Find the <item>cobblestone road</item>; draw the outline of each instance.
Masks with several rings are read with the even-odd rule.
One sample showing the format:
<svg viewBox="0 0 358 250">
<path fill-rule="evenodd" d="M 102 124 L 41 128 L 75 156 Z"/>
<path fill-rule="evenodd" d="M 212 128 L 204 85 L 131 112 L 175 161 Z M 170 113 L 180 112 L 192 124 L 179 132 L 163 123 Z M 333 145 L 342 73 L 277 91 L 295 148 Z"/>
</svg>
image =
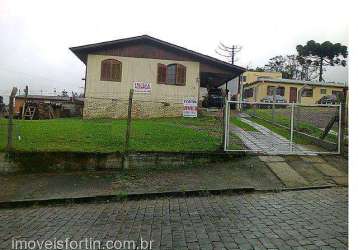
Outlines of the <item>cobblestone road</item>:
<svg viewBox="0 0 358 250">
<path fill-rule="evenodd" d="M 98 240 L 125 240 L 142 238 L 146 240 L 153 240 L 153 249 L 347 249 L 348 233 L 347 223 L 348 195 L 345 188 L 299 191 L 276 193 L 179 198 L 161 198 L 150 200 L 132 201 L 102 204 L 81 204 L 62 206 L 4 209 L 0 210 L 0 249 L 11 249 L 11 244 L 13 237 L 25 240 L 43 239 L 47 240 L 62 239 L 69 237 L 73 240 L 82 240 L 86 237 Z"/>
</svg>

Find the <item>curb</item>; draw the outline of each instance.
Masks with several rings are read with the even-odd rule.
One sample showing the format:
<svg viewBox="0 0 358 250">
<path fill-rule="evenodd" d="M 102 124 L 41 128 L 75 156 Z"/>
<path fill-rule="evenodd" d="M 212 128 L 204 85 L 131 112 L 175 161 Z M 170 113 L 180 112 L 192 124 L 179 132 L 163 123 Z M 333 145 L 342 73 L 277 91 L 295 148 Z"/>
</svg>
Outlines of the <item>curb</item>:
<svg viewBox="0 0 358 250">
<path fill-rule="evenodd" d="M 224 189 L 200 190 L 176 191 L 163 192 L 141 193 L 137 193 L 113 195 L 107 195 L 89 196 L 65 198 L 45 199 L 23 200 L 19 200 L 0 202 L 0 209 L 13 208 L 21 208 L 35 206 L 57 205 L 74 204 L 104 202 L 113 202 L 127 200 L 133 200 L 150 199 L 162 197 L 184 197 L 197 196 L 220 195 L 240 194 L 251 193 L 273 193 L 293 191 L 297 191 L 321 189 L 325 189 L 337 187 L 344 187 L 346 186 L 328 185 L 324 185 L 322 186 L 312 186 L 289 188 L 277 188 L 259 189 L 251 187 L 235 188 Z"/>
</svg>

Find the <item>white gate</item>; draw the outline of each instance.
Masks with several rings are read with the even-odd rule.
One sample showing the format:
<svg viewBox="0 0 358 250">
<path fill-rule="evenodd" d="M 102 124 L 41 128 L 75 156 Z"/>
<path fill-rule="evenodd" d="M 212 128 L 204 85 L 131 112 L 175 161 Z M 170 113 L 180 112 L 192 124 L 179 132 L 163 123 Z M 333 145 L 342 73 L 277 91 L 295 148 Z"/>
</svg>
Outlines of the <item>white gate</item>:
<svg viewBox="0 0 358 250">
<path fill-rule="evenodd" d="M 233 101 L 226 101 L 225 106 L 225 136 L 224 147 L 225 151 L 240 151 L 260 153 L 274 155 L 289 155 L 287 154 L 300 155 L 331 154 L 339 154 L 341 150 L 340 135 L 342 133 L 341 122 L 342 107 L 341 104 L 316 104 L 308 105 L 293 103 L 275 103 L 255 102 Z"/>
</svg>

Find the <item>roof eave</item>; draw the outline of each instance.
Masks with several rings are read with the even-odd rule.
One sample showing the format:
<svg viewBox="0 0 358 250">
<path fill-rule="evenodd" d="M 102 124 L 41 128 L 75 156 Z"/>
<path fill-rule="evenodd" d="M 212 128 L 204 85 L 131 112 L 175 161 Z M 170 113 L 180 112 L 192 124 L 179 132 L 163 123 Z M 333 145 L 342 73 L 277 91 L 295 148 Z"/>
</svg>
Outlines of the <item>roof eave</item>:
<svg viewBox="0 0 358 250">
<path fill-rule="evenodd" d="M 104 42 L 97 43 L 79 46 L 69 48 L 82 62 L 86 63 L 82 55 L 88 55 L 92 51 L 105 48 L 106 47 L 115 45 L 119 43 L 124 43 L 142 40 L 147 40 L 161 45 L 169 48 L 173 48 L 184 53 L 190 54 L 190 55 L 211 63 L 220 65 L 224 67 L 229 68 L 234 71 L 240 74 L 247 70 L 243 67 L 242 67 L 228 63 L 213 57 L 193 51 L 177 45 L 169 43 L 153 37 L 147 35 L 139 36 L 121 39 Z"/>
</svg>

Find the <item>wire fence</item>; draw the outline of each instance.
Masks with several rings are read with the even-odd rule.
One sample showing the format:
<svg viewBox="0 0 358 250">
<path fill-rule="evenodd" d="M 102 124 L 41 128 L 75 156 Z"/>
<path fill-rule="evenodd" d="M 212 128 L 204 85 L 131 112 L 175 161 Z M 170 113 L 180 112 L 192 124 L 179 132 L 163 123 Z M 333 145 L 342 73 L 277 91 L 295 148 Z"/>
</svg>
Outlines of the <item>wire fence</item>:
<svg viewBox="0 0 358 250">
<path fill-rule="evenodd" d="M 209 152 L 222 151 L 224 134 L 223 109 L 221 108 L 214 110 L 201 109 L 194 105 L 187 105 L 185 98 L 150 99 L 134 94 L 131 107 L 131 121 L 130 125 L 128 147 L 126 145 L 128 129 L 128 118 L 129 98 L 85 98 L 82 117 L 71 117 L 51 119 L 30 120 L 26 118 L 22 119 L 20 114 L 15 115 L 13 130 L 13 149 L 18 151 L 83 152 L 123 152 L 127 151 L 134 152 Z M 6 150 L 7 140 L 8 119 L 3 117 L 0 121 L 0 150 Z"/>
<path fill-rule="evenodd" d="M 198 105 L 196 98 L 171 97 L 159 98 L 138 94 L 134 94 L 131 98 L 113 98 L 109 96 L 84 98 L 83 117 L 70 117 L 53 119 L 29 120 L 17 114 L 12 127 L 13 131 L 13 150 L 25 151 L 105 152 L 199 152 L 238 151 L 253 152 L 269 154 L 300 154 L 323 153 L 340 153 L 341 139 L 348 144 L 348 138 L 339 136 L 341 132 L 347 135 L 348 130 L 342 127 L 342 105 L 309 105 L 285 103 L 253 103 L 234 101 L 228 101 L 225 108 L 203 108 Z M 0 150 L 5 150 L 7 146 L 8 121 L 3 112 L 0 116 Z M 131 118 L 129 123 L 129 108 Z"/>
</svg>

